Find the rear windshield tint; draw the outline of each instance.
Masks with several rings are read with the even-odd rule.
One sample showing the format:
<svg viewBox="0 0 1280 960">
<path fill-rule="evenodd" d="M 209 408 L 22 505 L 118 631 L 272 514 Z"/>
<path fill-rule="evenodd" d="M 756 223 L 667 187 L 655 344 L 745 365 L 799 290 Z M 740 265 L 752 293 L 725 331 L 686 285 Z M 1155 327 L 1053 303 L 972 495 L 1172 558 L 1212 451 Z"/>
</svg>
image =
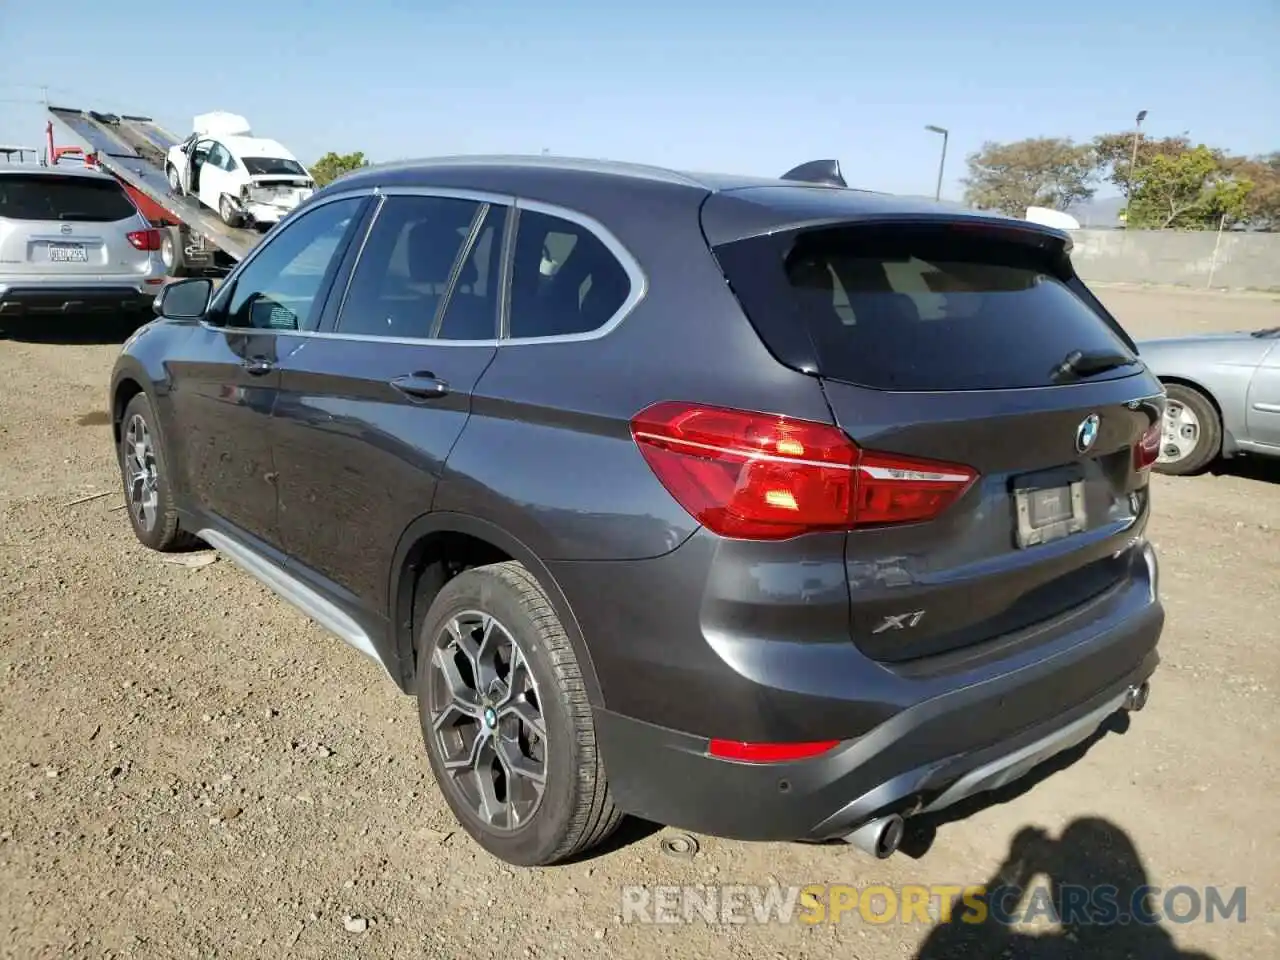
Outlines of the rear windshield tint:
<svg viewBox="0 0 1280 960">
<path fill-rule="evenodd" d="M 785 258 L 778 247 L 761 243 L 756 252 L 776 261 L 763 263 L 738 251 L 720 259 L 748 314 L 755 321 L 766 310 L 788 315 L 788 323 L 804 324 L 815 347 L 822 376 L 884 390 L 935 391 L 1040 387 L 1055 383 L 1051 373 L 1072 351 L 1118 353 L 1132 358 L 1132 352 L 1106 321 L 1071 289 L 1079 280 L 1064 281 L 1049 254 L 1025 244 L 992 239 L 983 234 L 946 228 L 863 228 L 824 229 L 799 236 Z M 1134 374 L 1138 368 L 1131 365 L 1091 376 L 1095 380 Z M 764 270 L 764 277 L 737 278 L 732 274 L 746 270 Z M 778 317 L 756 328 L 778 327 Z"/>
<path fill-rule="evenodd" d="M 0 217 L 15 219 L 74 222 L 115 222 L 135 216 L 139 212 L 116 181 L 105 178 L 26 174 L 0 174 Z"/>
</svg>

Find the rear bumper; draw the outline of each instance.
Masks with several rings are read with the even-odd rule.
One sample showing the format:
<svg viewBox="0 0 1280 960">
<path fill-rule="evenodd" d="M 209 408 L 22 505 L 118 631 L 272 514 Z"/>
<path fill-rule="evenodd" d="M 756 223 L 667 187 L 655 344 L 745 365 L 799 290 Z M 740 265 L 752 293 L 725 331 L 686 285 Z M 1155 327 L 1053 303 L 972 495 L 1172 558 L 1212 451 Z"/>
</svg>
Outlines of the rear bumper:
<svg viewBox="0 0 1280 960">
<path fill-rule="evenodd" d="M 1121 582 L 1056 619 L 961 650 L 903 663 L 872 661 L 849 639 L 843 561 L 834 543 L 830 563 L 809 562 L 802 592 L 764 589 L 774 584 L 763 564 L 751 567 L 751 577 L 720 578 L 708 555 L 727 548 L 698 535 L 664 558 L 623 564 L 563 563 L 552 567 L 583 631 L 603 696 L 595 715 L 601 755 L 616 800 L 625 811 L 645 819 L 719 836 L 764 840 L 824 839 L 845 836 L 871 818 L 951 802 L 1003 784 L 1093 733 L 1156 669 L 1165 613 L 1158 599 L 1158 564 L 1151 546 L 1136 531 L 1121 549 L 1128 568 Z M 711 738 L 763 743 L 839 740 L 839 745 L 816 758 L 786 763 L 754 764 L 711 757 Z M 803 547 L 812 558 L 820 543 Z"/>
<path fill-rule="evenodd" d="M 244 212 L 257 224 L 266 225 L 277 223 L 293 209 L 260 202 L 249 201 L 243 203 Z"/>
<path fill-rule="evenodd" d="M 0 282 L 0 318 L 33 318 L 49 316 L 99 314 L 145 314 L 150 312 L 155 298 L 163 288 L 161 282 L 117 284 L 89 283 L 74 285 L 27 283 L 15 281 L 11 283 Z"/>
<path fill-rule="evenodd" d="M 1069 661 L 1015 672 L 918 703 L 820 757 L 800 762 L 759 764 L 722 760 L 708 755 L 709 740 L 598 710 L 596 720 L 601 752 L 614 794 L 622 809 L 648 820 L 711 835 L 746 840 L 824 840 L 845 837 L 869 820 L 892 813 L 911 814 L 941 810 L 971 796 L 1010 784 L 1041 764 L 1088 739 L 1117 712 L 1126 709 L 1134 692 L 1149 680 L 1159 661 L 1155 647 L 1165 619 L 1160 605 L 1152 604 L 1141 614 L 1084 642 Z M 1072 678 L 1080 671 L 1096 672 L 1098 682 L 1091 694 L 1064 710 L 1048 713 L 1032 705 L 1051 691 L 1057 674 Z"/>
</svg>

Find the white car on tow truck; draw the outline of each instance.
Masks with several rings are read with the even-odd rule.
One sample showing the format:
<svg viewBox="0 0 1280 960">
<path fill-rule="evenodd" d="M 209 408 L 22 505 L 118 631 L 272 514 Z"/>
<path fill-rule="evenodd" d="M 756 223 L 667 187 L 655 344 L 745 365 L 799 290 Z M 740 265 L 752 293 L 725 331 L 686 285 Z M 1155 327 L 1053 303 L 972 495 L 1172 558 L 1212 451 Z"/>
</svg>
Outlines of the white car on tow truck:
<svg viewBox="0 0 1280 960">
<path fill-rule="evenodd" d="M 184 141 L 171 147 L 166 155 L 166 174 L 170 188 L 175 194 L 192 196 L 201 204 L 217 211 L 224 223 L 231 227 L 274 224 L 315 192 L 316 184 L 310 173 L 294 155 L 278 142 L 254 136 L 248 122 L 239 115 L 219 111 L 195 116 L 192 134 Z"/>
</svg>

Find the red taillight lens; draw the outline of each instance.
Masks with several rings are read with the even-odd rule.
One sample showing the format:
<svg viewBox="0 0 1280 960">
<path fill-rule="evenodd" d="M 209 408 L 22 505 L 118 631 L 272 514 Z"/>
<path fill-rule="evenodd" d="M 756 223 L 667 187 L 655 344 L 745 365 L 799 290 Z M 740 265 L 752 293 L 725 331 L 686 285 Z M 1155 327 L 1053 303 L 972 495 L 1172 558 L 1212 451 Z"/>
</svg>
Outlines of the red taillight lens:
<svg viewBox="0 0 1280 960">
<path fill-rule="evenodd" d="M 858 463 L 857 500 L 854 523 L 861 526 L 925 521 L 936 517 L 962 495 L 976 479 L 976 472 L 964 466 L 863 451 Z"/>
<path fill-rule="evenodd" d="M 1146 429 L 1139 442 L 1134 448 L 1134 465 L 1136 470 L 1143 470 L 1152 466 L 1157 460 L 1160 453 L 1162 434 L 1162 425 L 1158 420 Z"/>
<path fill-rule="evenodd" d="M 722 537 L 775 540 L 815 531 L 921 521 L 933 518 L 961 496 L 977 475 L 966 467 L 861 450 L 837 426 L 767 414 L 664 401 L 646 409 L 631 420 L 632 436 L 650 467 L 674 498 L 699 522 Z"/>
<path fill-rule="evenodd" d="M 711 756 L 723 759 L 754 763 L 780 763 L 812 758 L 832 750 L 841 741 L 835 740 L 811 742 L 776 743 L 754 743 L 726 740 L 712 739 L 707 750 Z"/>
<path fill-rule="evenodd" d="M 127 234 L 128 241 L 137 249 L 144 251 L 157 251 L 161 249 L 161 239 L 160 230 L 152 229 L 134 231 Z"/>
</svg>

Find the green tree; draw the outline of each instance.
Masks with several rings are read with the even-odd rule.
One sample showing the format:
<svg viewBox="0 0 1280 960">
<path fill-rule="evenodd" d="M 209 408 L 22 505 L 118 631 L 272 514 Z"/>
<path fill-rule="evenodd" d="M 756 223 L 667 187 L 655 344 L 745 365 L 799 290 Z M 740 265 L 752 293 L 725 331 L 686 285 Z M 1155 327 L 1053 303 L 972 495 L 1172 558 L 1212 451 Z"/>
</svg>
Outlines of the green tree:
<svg viewBox="0 0 1280 960">
<path fill-rule="evenodd" d="M 369 165 L 369 161 L 365 157 L 363 153 L 359 151 L 343 155 L 331 151 L 323 156 L 311 166 L 311 173 L 319 186 L 324 186 L 345 174 Z"/>
<path fill-rule="evenodd" d="M 964 180 L 966 203 L 982 209 L 997 210 L 1012 216 L 1024 216 L 1027 206 L 1042 206 L 1063 210 L 1078 202 L 1091 198 L 1095 192 L 1090 183 L 1096 170 L 1096 162 L 1091 145 L 1080 145 L 1064 138 L 1032 138 L 1006 144 L 988 142 L 967 158 L 969 174 Z"/>
<path fill-rule="evenodd" d="M 1139 164 L 1133 179 L 1133 195 L 1129 205 L 1129 225 L 1136 227 L 1155 229 L 1203 229 L 1217 225 L 1222 217 L 1235 224 L 1245 219 L 1247 199 L 1253 188 L 1252 180 L 1232 174 L 1221 152 L 1200 145 L 1174 156 L 1157 154 L 1145 164 Z"/>
<path fill-rule="evenodd" d="M 1225 165 L 1226 170 L 1234 177 L 1251 181 L 1253 188 L 1245 199 L 1244 220 L 1250 227 L 1261 230 L 1273 231 L 1280 230 L 1280 150 L 1267 155 L 1251 158 L 1230 158 Z"/>
<path fill-rule="evenodd" d="M 1092 146 L 1098 176 L 1115 186 L 1124 199 L 1129 199 L 1130 169 L 1134 154 L 1134 132 L 1122 132 L 1102 135 L 1094 138 Z M 1176 158 L 1193 148 L 1186 133 L 1175 137 L 1155 138 L 1139 135 L 1137 146 L 1137 169 L 1141 170 L 1157 156 Z"/>
</svg>

